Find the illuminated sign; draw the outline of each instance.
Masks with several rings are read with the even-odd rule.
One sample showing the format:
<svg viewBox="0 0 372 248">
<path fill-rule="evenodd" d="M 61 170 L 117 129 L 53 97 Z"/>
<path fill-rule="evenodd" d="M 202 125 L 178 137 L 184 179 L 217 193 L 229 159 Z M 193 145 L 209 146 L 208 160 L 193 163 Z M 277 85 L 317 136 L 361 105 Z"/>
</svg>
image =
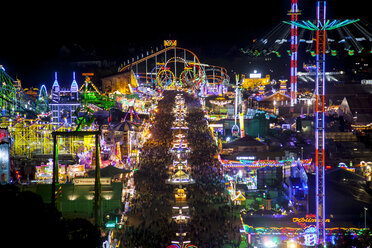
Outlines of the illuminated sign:
<svg viewBox="0 0 372 248">
<path fill-rule="evenodd" d="M 316 223 L 316 219 L 314 215 L 306 215 L 305 217 L 297 218 L 292 218 L 292 222 L 297 223 Z M 325 222 L 330 222 L 330 219 L 325 219 Z"/>
<path fill-rule="evenodd" d="M 113 228 L 117 225 L 116 224 L 115 222 L 109 222 L 107 223 L 106 224 L 106 228 Z"/>
<path fill-rule="evenodd" d="M 261 73 L 257 73 L 257 70 L 254 70 L 254 73 L 250 73 L 249 76 L 251 79 L 256 78 L 261 78 Z"/>
<path fill-rule="evenodd" d="M 164 46 L 167 47 L 173 47 L 177 46 L 177 40 L 164 40 Z"/>
<path fill-rule="evenodd" d="M 255 160 L 255 156 L 237 156 L 236 159 L 239 160 Z"/>
<path fill-rule="evenodd" d="M 297 222 L 302 223 L 306 222 L 307 223 L 314 223 L 316 222 L 316 218 L 307 218 L 302 217 L 300 218 L 294 218 L 293 217 L 292 222 Z M 325 222 L 330 222 L 330 219 L 326 219 Z"/>
<path fill-rule="evenodd" d="M 74 184 L 77 185 L 94 185 L 95 183 L 95 178 L 75 178 L 74 180 Z M 101 185 L 110 185 L 111 183 L 111 178 L 102 178 L 100 179 Z"/>
<path fill-rule="evenodd" d="M 364 79 L 362 81 L 361 79 L 361 84 L 364 85 L 372 85 L 372 80 L 368 80 Z"/>
<path fill-rule="evenodd" d="M 217 128 L 223 128 L 223 124 L 209 124 L 210 127 Z"/>
</svg>

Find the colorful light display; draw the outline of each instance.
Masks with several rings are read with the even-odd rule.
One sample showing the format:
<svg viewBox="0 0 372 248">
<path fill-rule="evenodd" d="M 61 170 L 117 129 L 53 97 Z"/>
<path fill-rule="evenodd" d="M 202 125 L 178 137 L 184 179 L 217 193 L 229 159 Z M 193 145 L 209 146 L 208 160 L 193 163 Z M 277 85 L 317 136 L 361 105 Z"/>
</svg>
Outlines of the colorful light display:
<svg viewBox="0 0 372 248">
<path fill-rule="evenodd" d="M 290 79 L 291 87 L 291 104 L 292 108 L 296 103 L 297 105 L 297 67 L 298 35 L 298 29 L 296 25 L 292 24 L 291 25 L 291 48 L 290 52 L 291 60 L 291 81 Z M 292 0 L 291 5 L 291 10 L 289 11 L 289 15 L 291 15 L 291 21 L 294 22 L 298 20 L 299 11 L 298 8 L 298 1 L 296 0 Z"/>
<path fill-rule="evenodd" d="M 221 162 L 223 166 L 230 168 L 249 168 L 253 169 L 262 168 L 267 166 L 272 167 L 284 166 L 287 163 L 291 163 L 295 166 L 297 164 L 292 162 L 294 161 L 290 160 L 247 160 L 243 159 L 239 160 L 222 160 L 221 158 L 220 162 Z M 312 159 L 306 159 L 304 160 L 300 160 L 299 162 L 305 167 L 311 165 L 312 161 Z"/>
<path fill-rule="evenodd" d="M 316 178 L 316 214 L 317 244 L 324 244 L 326 238 L 325 227 L 326 229 L 325 220 L 325 111 L 325 64 L 326 30 L 324 29 L 326 21 L 326 2 L 317 1 L 317 19 L 316 42 L 316 96 L 315 135 L 315 156 Z"/>
<path fill-rule="evenodd" d="M 316 226 L 312 225 L 305 225 L 302 227 L 255 227 L 245 224 L 242 221 L 243 230 L 248 236 L 252 241 L 252 237 L 266 237 L 264 236 L 273 237 L 281 237 L 281 240 L 287 240 L 287 244 L 296 240 L 298 244 L 299 237 L 303 237 L 303 244 L 301 241 L 300 245 L 310 246 L 314 246 L 317 241 L 317 230 Z M 357 228 L 349 227 L 351 228 L 339 227 L 334 227 L 332 228 L 327 228 L 325 229 L 328 240 L 332 240 L 336 237 L 341 237 L 344 235 L 358 236 L 367 231 L 370 235 L 370 230 L 365 228 Z"/>
<path fill-rule="evenodd" d="M 192 244 L 180 244 L 182 245 L 178 244 L 173 244 L 166 247 L 169 248 L 198 248 L 198 247 Z"/>
<path fill-rule="evenodd" d="M 315 53 L 316 61 L 316 87 L 315 92 L 316 96 L 315 109 L 316 107 L 315 122 L 315 155 L 316 177 L 316 214 L 317 220 L 316 224 L 317 230 L 317 244 L 325 244 L 325 162 L 325 86 L 325 76 L 326 54 L 326 46 L 328 42 L 326 31 L 336 29 L 358 21 L 359 20 L 343 20 L 345 21 L 335 20 L 331 21 L 326 19 L 326 1 L 317 1 L 316 16 L 316 22 L 315 24 L 310 21 L 304 21 L 300 22 L 296 21 L 291 21 L 290 24 L 306 29 L 311 30 L 316 32 L 316 49 Z"/>
</svg>

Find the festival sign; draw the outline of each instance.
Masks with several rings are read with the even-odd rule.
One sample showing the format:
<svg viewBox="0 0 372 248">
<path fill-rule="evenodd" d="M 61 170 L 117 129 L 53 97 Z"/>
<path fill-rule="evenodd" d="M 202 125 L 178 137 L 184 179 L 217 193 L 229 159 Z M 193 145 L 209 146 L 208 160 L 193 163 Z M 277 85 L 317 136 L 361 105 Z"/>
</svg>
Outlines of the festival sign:
<svg viewBox="0 0 372 248">
<path fill-rule="evenodd" d="M 304 217 L 296 217 L 292 218 L 292 222 L 295 223 L 296 223 L 300 226 L 304 228 L 312 224 L 316 223 L 316 216 L 313 214 L 309 214 Z M 330 219 L 328 218 L 324 220 L 326 221 L 324 222 L 329 223 L 330 221 Z"/>
<path fill-rule="evenodd" d="M 74 182 L 75 185 L 94 185 L 95 183 L 95 178 L 75 178 L 73 182 Z M 101 185 L 110 185 L 111 183 L 111 178 L 102 178 L 100 179 Z"/>
</svg>

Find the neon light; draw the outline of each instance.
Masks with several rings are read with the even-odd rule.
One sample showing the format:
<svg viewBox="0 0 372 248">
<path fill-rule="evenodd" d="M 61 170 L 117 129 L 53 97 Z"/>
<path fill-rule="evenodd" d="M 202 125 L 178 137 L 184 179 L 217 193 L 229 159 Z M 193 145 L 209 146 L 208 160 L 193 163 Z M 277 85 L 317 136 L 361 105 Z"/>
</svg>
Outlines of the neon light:
<svg viewBox="0 0 372 248">
<path fill-rule="evenodd" d="M 198 248 L 198 247 L 192 244 L 188 244 L 184 247 L 187 248 Z"/>
<path fill-rule="evenodd" d="M 309 223 L 316 222 L 316 218 L 308 217 L 303 217 L 299 218 L 292 218 L 292 222 L 297 223 L 295 222 L 304 223 Z M 330 219 L 327 219 L 324 221 L 329 223 L 330 221 Z"/>
<path fill-rule="evenodd" d="M 75 78 L 75 72 L 73 72 L 73 80 L 71 84 L 71 89 L 70 87 L 71 91 L 72 92 L 78 92 L 78 85 Z"/>
<path fill-rule="evenodd" d="M 173 244 L 168 246 L 166 247 L 168 248 L 182 248 L 177 244 Z"/>
<path fill-rule="evenodd" d="M 59 86 L 57 78 L 57 72 L 55 72 L 55 80 L 52 87 L 53 91 L 58 92 L 59 92 L 60 88 L 59 90 Z"/>
<path fill-rule="evenodd" d="M 291 87 L 291 91 L 290 95 L 291 99 L 291 104 L 292 108 L 296 103 L 297 105 L 297 64 L 298 42 L 298 31 L 297 26 L 293 24 L 298 21 L 298 9 L 297 0 L 292 0 L 291 6 L 291 10 L 289 14 L 291 15 L 291 49 L 288 54 L 291 56 L 291 78 L 290 83 Z"/>
<path fill-rule="evenodd" d="M 43 84 L 40 89 L 39 94 L 39 99 L 43 97 L 47 96 L 47 90 L 45 85 Z"/>
</svg>

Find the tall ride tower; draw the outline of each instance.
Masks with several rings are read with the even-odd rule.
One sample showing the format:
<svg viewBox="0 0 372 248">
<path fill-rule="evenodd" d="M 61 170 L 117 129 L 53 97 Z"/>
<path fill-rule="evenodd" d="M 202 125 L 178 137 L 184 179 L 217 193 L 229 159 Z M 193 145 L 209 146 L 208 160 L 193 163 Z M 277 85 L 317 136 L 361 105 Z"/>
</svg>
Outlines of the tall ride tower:
<svg viewBox="0 0 372 248">
<path fill-rule="evenodd" d="M 317 1 L 317 15 L 316 24 L 317 28 L 316 33 L 316 101 L 315 106 L 316 110 L 315 121 L 315 153 L 316 175 L 316 223 L 318 242 L 319 243 L 325 244 L 325 70 L 326 38 L 326 1 Z"/>
<path fill-rule="evenodd" d="M 290 24 L 293 25 L 316 32 L 316 72 L 315 91 L 316 97 L 315 108 L 316 112 L 315 119 L 315 155 L 316 177 L 316 187 L 315 191 L 316 195 L 316 217 L 317 239 L 317 244 L 325 244 L 326 235 L 325 230 L 325 168 L 325 86 L 325 69 L 326 61 L 327 43 L 328 43 L 326 31 L 336 29 L 358 21 L 360 19 L 332 20 L 326 20 L 326 1 L 317 1 L 316 16 L 315 23 L 311 21 L 291 21 Z"/>
<path fill-rule="evenodd" d="M 291 91 L 290 95 L 291 103 L 290 103 L 292 108 L 297 102 L 297 65 L 298 43 L 298 27 L 292 23 L 298 21 L 298 16 L 300 13 L 298 9 L 298 0 L 291 0 L 291 9 L 288 13 L 291 17 L 292 24 L 291 25 L 291 70 L 290 85 Z"/>
</svg>

